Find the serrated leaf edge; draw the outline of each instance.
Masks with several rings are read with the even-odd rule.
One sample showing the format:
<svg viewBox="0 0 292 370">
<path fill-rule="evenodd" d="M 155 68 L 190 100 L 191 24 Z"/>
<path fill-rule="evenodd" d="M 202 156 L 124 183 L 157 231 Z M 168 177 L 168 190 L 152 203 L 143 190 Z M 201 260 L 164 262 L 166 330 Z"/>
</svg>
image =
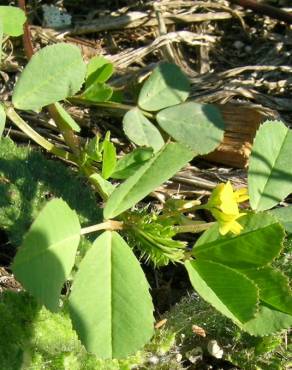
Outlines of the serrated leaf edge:
<svg viewBox="0 0 292 370">
<path fill-rule="evenodd" d="M 254 313 L 252 317 L 254 319 L 259 311 L 260 302 L 259 297 L 259 288 L 257 284 L 255 284 L 253 280 L 243 274 L 239 271 L 223 264 L 209 260 L 205 260 L 205 261 L 217 264 L 223 266 L 223 267 L 231 270 L 239 275 L 243 276 L 245 278 L 255 287 L 256 291 L 257 298 L 257 302 L 255 305 Z M 231 317 L 227 317 L 238 326 L 241 327 L 242 323 L 238 320 L 238 321 L 231 318 Z M 211 302 L 207 301 L 214 309 L 222 314 Z M 194 258 L 193 260 L 189 260 L 189 262 L 194 261 L 196 260 Z M 226 305 L 224 304 L 228 311 L 230 311 Z M 202 299 L 206 301 L 203 297 L 200 296 Z M 222 302 L 217 296 L 216 294 L 215 294 L 218 299 Z M 209 288 L 213 291 L 214 293 L 213 289 Z M 208 285 L 206 282 L 205 283 Z"/>
<path fill-rule="evenodd" d="M 279 225 L 283 233 L 283 237 L 281 242 L 280 244 L 281 248 L 280 248 L 278 253 L 273 257 L 273 259 L 265 264 L 254 268 L 261 268 L 269 265 L 277 258 L 278 258 L 281 253 L 283 249 L 284 242 L 286 233 L 285 234 L 285 229 L 281 223 L 279 221 L 275 220 L 275 222 L 264 227 L 265 228 L 260 228 L 263 230 L 266 228 L 271 226 L 277 224 Z M 255 229 L 243 234 L 243 233 L 236 237 L 231 239 L 240 238 L 238 237 L 243 236 L 248 235 L 255 232 L 260 229 Z M 209 247 L 205 248 L 204 246 L 205 246 L 212 243 L 212 245 L 215 241 L 212 242 L 207 243 L 203 244 L 200 244 L 197 248 L 197 249 L 200 247 L 204 247 L 204 251 Z M 199 256 L 194 254 L 194 252 L 193 252 L 196 248 L 196 246 L 194 246 L 192 253 L 193 256 L 199 259 L 201 257 Z M 229 239 L 227 239 L 223 241 L 227 243 L 231 240 Z M 208 248 L 210 249 L 213 247 L 211 246 Z M 217 262 L 214 263 L 218 263 L 222 264 L 223 263 Z M 275 218 L 273 215 L 272 217 L 275 219 Z M 244 269 L 240 269 L 238 270 L 242 270 Z M 210 262 L 212 261 L 211 259 Z"/>
</svg>

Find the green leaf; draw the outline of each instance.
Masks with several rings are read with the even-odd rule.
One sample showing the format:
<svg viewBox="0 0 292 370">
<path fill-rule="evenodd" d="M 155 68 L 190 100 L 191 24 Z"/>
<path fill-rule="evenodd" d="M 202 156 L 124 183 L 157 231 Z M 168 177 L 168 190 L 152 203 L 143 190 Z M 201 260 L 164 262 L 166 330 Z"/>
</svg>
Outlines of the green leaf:
<svg viewBox="0 0 292 370">
<path fill-rule="evenodd" d="M 177 141 L 189 147 L 193 150 L 200 154 L 206 154 L 214 150 L 220 143 L 223 139 L 224 131 L 224 122 L 218 109 L 213 105 L 207 104 L 205 105 L 192 102 L 189 102 L 165 109 L 159 112 L 156 117 L 157 121 L 161 128 Z"/>
<path fill-rule="evenodd" d="M 114 145 L 114 144 L 107 140 L 106 139 L 103 143 L 103 154 L 102 171 L 102 175 L 104 179 L 108 179 L 111 175 L 115 169 L 116 165 L 116 149 Z"/>
<path fill-rule="evenodd" d="M 80 88 L 84 80 L 86 68 L 85 64 L 82 59 L 81 53 L 78 47 L 69 44 L 61 43 L 48 46 L 35 53 L 23 71 L 15 86 L 12 99 L 14 106 L 18 109 L 38 111 L 45 106 L 64 99 L 75 94 Z"/>
<path fill-rule="evenodd" d="M 124 358 L 140 349 L 143 345 L 149 341 L 153 333 L 153 307 L 147 281 L 139 263 L 130 248 L 117 232 L 106 231 L 98 237 L 82 261 L 74 281 L 69 299 L 69 307 L 73 325 L 86 349 L 101 358 Z"/>
<path fill-rule="evenodd" d="M 0 6 L 0 19 L 2 20 L 3 26 L 3 30 L 4 34 L 6 34 L 10 36 L 19 36 L 23 34 L 23 26 L 26 20 L 26 17 L 24 13 L 21 9 L 17 7 L 7 6 Z"/>
<path fill-rule="evenodd" d="M 107 81 L 112 75 L 114 71 L 114 67 L 112 63 L 102 56 L 96 56 L 91 59 L 87 65 L 86 79 L 85 84 L 86 88 L 90 86 L 91 84 L 96 82 L 101 83 L 103 83 Z"/>
<path fill-rule="evenodd" d="M 89 176 L 90 183 L 91 182 L 97 188 L 103 199 L 103 200 L 107 200 L 112 193 L 115 189 L 115 186 L 111 184 L 112 183 L 104 179 L 101 175 L 97 173 L 94 173 Z"/>
<path fill-rule="evenodd" d="M 108 101 L 111 97 L 113 93 L 113 89 L 108 85 L 103 83 L 95 82 L 94 81 L 80 96 L 80 98 L 86 101 L 91 102 L 103 102 Z"/>
<path fill-rule="evenodd" d="M 54 105 L 58 116 L 59 118 L 62 122 L 68 129 L 72 129 L 73 131 L 80 132 L 80 128 L 79 126 L 71 116 L 63 107 L 60 103 L 55 103 Z"/>
<path fill-rule="evenodd" d="M 100 142 L 100 137 L 97 135 L 96 135 L 87 142 L 85 146 L 85 152 L 88 157 L 93 160 L 97 162 L 101 162 L 102 160 L 102 145 Z"/>
<path fill-rule="evenodd" d="M 259 287 L 260 291 L 260 300 L 273 307 L 274 309 L 279 310 L 285 313 L 292 315 L 292 293 L 290 289 L 288 279 L 281 271 L 277 270 L 270 266 L 267 266 L 262 268 L 257 269 L 243 270 L 242 272 L 249 278 Z"/>
<path fill-rule="evenodd" d="M 259 310 L 255 317 L 242 325 L 241 324 L 241 328 L 246 331 L 250 334 L 256 336 L 264 336 L 273 334 L 281 330 L 290 328 L 292 325 L 292 316 L 273 309 L 265 305 L 260 305 Z"/>
<path fill-rule="evenodd" d="M 129 139 L 137 145 L 141 146 L 152 147 L 156 153 L 164 145 L 164 141 L 159 131 L 143 114 L 138 108 L 134 108 L 126 113 L 123 119 L 123 128 L 126 135 Z"/>
<path fill-rule="evenodd" d="M 5 127 L 6 119 L 6 115 L 4 107 L 1 103 L 0 105 L 0 138 L 2 135 Z"/>
<path fill-rule="evenodd" d="M 122 91 L 118 90 L 114 90 L 112 95 L 110 99 L 110 102 L 121 103 L 123 102 L 124 97 L 124 93 Z"/>
<path fill-rule="evenodd" d="M 138 105 L 143 109 L 150 111 L 157 111 L 164 108 L 184 102 L 188 97 L 190 90 L 190 83 L 188 79 L 181 71 L 177 65 L 168 63 L 163 63 L 158 66 L 151 74 L 144 84 L 140 92 L 138 100 Z"/>
<path fill-rule="evenodd" d="M 41 303 L 51 310 L 56 311 L 59 306 L 59 299 L 62 287 L 64 283 L 69 276 L 74 263 L 76 253 L 80 238 L 80 226 L 78 218 L 75 212 L 71 210 L 67 204 L 61 199 L 52 199 L 42 210 L 32 225 L 15 257 L 12 268 L 16 277 L 29 292 Z"/>
<path fill-rule="evenodd" d="M 249 163 L 248 178 L 248 185 L 251 207 L 255 210 L 264 210 L 272 208 L 292 192 L 292 157 L 290 151 L 292 144 L 292 132 L 281 121 L 266 121 L 258 130 L 255 138 Z"/>
<path fill-rule="evenodd" d="M 277 219 L 284 227 L 288 234 L 292 234 L 292 206 L 288 206 L 286 207 L 276 208 L 269 211 L 273 216 L 277 218 Z"/>
<path fill-rule="evenodd" d="M 284 231 L 280 224 L 271 216 L 267 214 L 250 214 L 241 219 L 241 223 L 244 227 L 243 231 L 238 235 L 231 237 L 219 237 L 219 234 L 217 225 L 204 233 L 204 237 L 198 240 L 194 248 L 192 253 L 196 258 L 221 263 L 230 267 L 238 269 L 245 269 L 263 266 L 271 262 L 280 252 L 282 248 L 282 244 L 284 237 Z"/>
<path fill-rule="evenodd" d="M 252 319 L 255 314 L 257 309 L 258 293 L 257 287 L 247 277 L 235 270 L 223 265 L 209 261 L 195 260 L 197 261 L 186 261 L 185 264 L 187 270 L 192 284 L 194 288 L 201 296 L 205 300 L 226 316 L 230 318 L 238 324 L 246 322 Z"/>
<path fill-rule="evenodd" d="M 139 168 L 153 156 L 153 148 L 137 148 L 130 153 L 123 156 L 117 163 L 114 171 L 111 175 L 112 178 L 119 179 L 125 179 L 129 177 L 135 173 Z"/>
<path fill-rule="evenodd" d="M 104 209 L 104 217 L 107 219 L 115 217 L 130 208 L 145 197 L 152 191 L 172 176 L 182 167 L 193 158 L 195 154 L 191 151 L 178 143 L 168 143 L 163 148 L 163 149 L 141 167 L 134 175 L 129 178 L 112 193 Z"/>
<path fill-rule="evenodd" d="M 257 229 L 265 227 L 278 222 L 277 219 L 268 213 L 264 212 L 257 214 L 250 212 L 245 216 L 240 219 L 240 223 L 243 227 L 242 232 L 248 232 L 257 230 Z M 232 238 L 237 236 L 233 234 L 222 236 L 219 231 L 219 226 L 217 221 L 213 226 L 209 228 L 200 236 L 195 245 L 197 246 L 214 241 L 218 239 L 222 240 Z"/>
</svg>

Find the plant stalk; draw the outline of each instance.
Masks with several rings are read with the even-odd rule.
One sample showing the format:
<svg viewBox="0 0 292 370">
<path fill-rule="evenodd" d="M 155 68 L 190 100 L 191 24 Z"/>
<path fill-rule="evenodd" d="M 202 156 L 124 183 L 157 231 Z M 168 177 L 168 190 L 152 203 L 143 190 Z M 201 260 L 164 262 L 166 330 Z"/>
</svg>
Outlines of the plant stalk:
<svg viewBox="0 0 292 370">
<path fill-rule="evenodd" d="M 55 106 L 55 104 L 52 104 L 48 106 L 48 110 L 56 125 L 63 137 L 65 142 L 69 147 L 75 155 L 78 158 L 80 154 L 80 146 L 79 137 L 75 134 L 73 130 L 68 128 L 63 122 Z"/>
<path fill-rule="evenodd" d="M 78 96 L 74 96 L 76 97 L 71 97 L 66 100 L 70 101 L 73 104 L 77 104 L 88 105 L 97 106 L 107 108 L 119 109 L 123 111 L 128 111 L 136 107 L 132 105 L 119 103 L 113 102 L 90 102 Z M 142 113 L 147 117 L 151 119 L 155 119 L 155 115 L 149 112 L 145 111 L 140 108 L 139 108 Z"/>
<path fill-rule="evenodd" d="M 71 162 L 76 162 L 76 157 L 70 153 L 67 152 L 57 147 L 48 141 L 42 136 L 39 134 L 20 117 L 16 112 L 12 106 L 5 105 L 5 110 L 7 115 L 12 122 L 31 139 L 49 152 L 63 159 L 73 161 Z"/>
<path fill-rule="evenodd" d="M 124 223 L 119 221 L 112 220 L 108 220 L 108 221 L 98 224 L 94 225 L 84 228 L 81 229 L 81 235 L 83 235 L 94 232 L 102 230 L 112 230 L 110 231 L 117 230 L 122 230 L 124 227 Z"/>
<path fill-rule="evenodd" d="M 176 226 L 175 225 L 174 230 L 176 234 L 183 233 L 199 233 L 206 230 L 215 224 L 215 222 L 211 222 L 207 223 L 195 224 L 191 224 Z"/>
</svg>

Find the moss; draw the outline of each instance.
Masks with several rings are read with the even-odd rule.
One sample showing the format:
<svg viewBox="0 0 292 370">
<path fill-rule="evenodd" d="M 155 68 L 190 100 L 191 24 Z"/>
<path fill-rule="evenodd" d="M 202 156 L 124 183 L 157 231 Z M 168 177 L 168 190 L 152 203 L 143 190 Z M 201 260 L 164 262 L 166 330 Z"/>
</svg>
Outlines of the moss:
<svg viewBox="0 0 292 370">
<path fill-rule="evenodd" d="M 32 297 L 23 292 L 16 293 L 6 291 L 0 295 L 0 313 L 1 317 L 0 326 L 0 359 L 1 369 L 10 370 L 39 370 L 43 369 L 56 370 L 130 370 L 133 366 L 142 362 L 143 358 L 140 352 L 133 356 L 121 361 L 113 360 L 109 360 L 105 361 L 97 359 L 95 355 L 88 354 L 78 339 L 76 334 L 72 327 L 68 314 L 65 310 L 59 313 L 52 313 L 44 308 L 39 307 Z"/>
<path fill-rule="evenodd" d="M 244 370 L 288 369 L 289 363 L 289 347 L 286 348 L 287 332 L 283 332 L 277 335 L 262 338 L 254 337 L 242 331 L 228 319 L 219 313 L 193 293 L 191 296 L 183 298 L 181 302 L 174 307 L 166 316 L 168 320 L 165 326 L 159 333 L 162 342 L 164 336 L 169 337 L 170 333 L 177 333 L 176 338 L 176 342 L 171 351 L 177 356 L 175 349 L 182 355 L 182 361 L 189 359 L 189 353 L 194 349 L 201 348 L 203 353 L 204 361 L 208 361 L 209 355 L 207 349 L 207 345 L 210 340 L 216 340 L 224 352 L 223 359 L 228 361 L 240 367 L 244 364 Z M 205 338 L 193 333 L 192 328 L 193 324 L 205 329 L 206 334 Z M 198 360 L 193 366 L 194 369 L 203 369 L 202 361 Z M 163 370 L 163 364 L 156 369 Z"/>
<path fill-rule="evenodd" d="M 158 330 L 150 344 L 146 346 L 145 350 L 123 361 L 102 361 L 87 353 L 81 344 L 72 328 L 70 320 L 66 311 L 55 315 L 43 308 L 38 307 L 34 300 L 25 293 L 18 293 L 6 292 L 1 296 L 0 307 L 1 320 L 0 327 L 0 364 L 7 370 L 21 369 L 80 370 L 116 370 L 121 369 L 128 370 L 139 364 L 138 369 L 183 369 L 182 362 L 188 360 L 188 354 L 193 348 L 200 347 L 205 351 L 207 342 L 211 339 L 216 339 L 224 351 L 225 358 L 237 365 L 245 363 L 245 369 L 285 369 L 289 349 L 285 349 L 283 335 L 261 338 L 252 337 L 241 331 L 234 325 L 194 295 L 184 299 L 167 315 L 168 321 L 163 329 Z M 193 323 L 206 329 L 207 337 L 203 338 L 194 334 L 191 329 Z"/>
<path fill-rule="evenodd" d="M 278 258 L 274 261 L 273 265 L 277 268 L 281 270 L 287 276 L 291 279 L 292 279 L 292 236 L 290 233 L 284 243 L 284 245 L 283 250 Z"/>
<path fill-rule="evenodd" d="M 85 180 L 62 163 L 56 160 L 49 160 L 40 152 L 34 151 L 27 147 L 18 147 L 8 138 L 2 138 L 0 148 L 0 226 L 8 234 L 10 242 L 17 247 L 20 244 L 23 236 L 39 211 L 50 198 L 57 197 L 63 198 L 69 205 L 72 209 L 76 210 L 79 216 L 81 224 L 85 226 L 93 223 L 97 223 L 101 220 L 102 212 L 97 203 L 97 200 L 94 193 L 89 186 L 85 186 Z"/>
<path fill-rule="evenodd" d="M 0 360 L 1 368 L 7 370 L 12 370 L 19 369 L 25 357 L 25 354 L 29 347 L 29 339 L 32 334 L 32 324 L 38 308 L 35 302 L 25 293 L 18 293 L 6 292 L 5 295 L 2 295 L 0 301 L 0 318 L 1 316 L 0 325 Z"/>
<path fill-rule="evenodd" d="M 72 328 L 70 319 L 66 311 L 56 314 L 39 307 L 29 295 L 25 293 L 6 292 L 1 294 L 0 303 L 0 357 L 1 369 L 10 370 L 40 370 L 44 369 L 53 370 L 125 370 L 136 369 L 169 370 L 182 370 L 188 364 L 194 349 L 201 348 L 205 357 L 207 353 L 207 342 L 215 339 L 224 352 L 224 358 L 236 365 L 245 364 L 244 370 L 288 369 L 290 348 L 285 348 L 284 332 L 278 336 L 259 338 L 253 337 L 239 330 L 230 320 L 226 319 L 194 294 L 185 298 L 166 315 L 167 322 L 163 328 L 158 330 L 150 343 L 146 345 L 144 350 L 122 361 L 112 360 L 103 361 L 88 353 L 81 344 Z M 206 339 L 191 332 L 194 324 L 204 328 L 207 334 Z M 206 358 L 193 364 L 193 369 L 205 369 L 202 365 Z"/>
</svg>

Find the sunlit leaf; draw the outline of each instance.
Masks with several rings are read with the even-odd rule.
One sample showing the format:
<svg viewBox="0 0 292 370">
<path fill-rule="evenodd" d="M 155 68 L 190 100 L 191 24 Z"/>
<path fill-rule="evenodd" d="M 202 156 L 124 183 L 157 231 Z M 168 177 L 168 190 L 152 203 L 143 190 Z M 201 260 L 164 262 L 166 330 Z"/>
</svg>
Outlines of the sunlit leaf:
<svg viewBox="0 0 292 370">
<path fill-rule="evenodd" d="M 95 82 L 93 82 L 80 96 L 80 98 L 88 102 L 103 102 L 108 101 L 111 97 L 113 93 L 113 89 L 108 85 L 103 83 Z"/>
<path fill-rule="evenodd" d="M 187 270 L 192 284 L 195 290 L 199 293 L 202 298 L 208 302 L 218 310 L 238 324 L 246 322 L 252 319 L 257 310 L 258 296 L 258 290 L 255 284 L 244 275 L 239 272 L 221 264 L 209 261 L 196 260 L 194 261 L 187 261 L 185 264 Z"/>
<path fill-rule="evenodd" d="M 97 188 L 99 193 L 105 201 L 106 200 L 107 200 L 112 193 L 114 191 L 115 187 L 112 183 L 103 178 L 100 174 L 96 173 L 94 173 L 89 176 L 89 178 L 90 182 Z"/>
<path fill-rule="evenodd" d="M 130 177 L 112 193 L 104 209 L 104 216 L 106 219 L 115 217 L 130 208 L 146 196 L 157 187 L 172 176 L 182 167 L 195 156 L 194 152 L 177 143 L 168 143 L 151 159 L 144 164 L 135 174 Z"/>
<path fill-rule="evenodd" d="M 12 101 L 16 109 L 31 110 L 37 111 L 45 106 L 57 102 L 73 95 L 79 90 L 84 80 L 86 69 L 85 63 L 83 62 L 80 50 L 77 46 L 64 43 L 56 43 L 58 44 L 48 46 L 38 51 L 31 59 L 22 72 L 20 77 L 15 86 L 12 98 Z"/>
<path fill-rule="evenodd" d="M 272 308 L 262 304 L 259 306 L 259 310 L 255 317 L 250 320 L 242 325 L 241 324 L 241 328 L 246 331 L 250 334 L 256 336 L 264 336 L 273 334 L 284 329 L 291 328 L 292 324 L 292 315 L 291 315 L 275 310 Z"/>
<path fill-rule="evenodd" d="M 103 144 L 103 154 L 102 171 L 102 175 L 104 179 L 108 179 L 111 175 L 115 169 L 116 163 L 116 149 L 113 143 L 112 144 L 109 140 L 105 140 Z"/>
<path fill-rule="evenodd" d="M 123 128 L 126 135 L 129 139 L 137 145 L 142 146 L 148 147 L 152 147 L 154 151 L 158 151 L 164 145 L 164 141 L 159 131 L 143 114 L 138 108 L 134 108 L 126 113 L 123 119 Z"/>
<path fill-rule="evenodd" d="M 93 82 L 104 83 L 110 78 L 114 71 L 114 67 L 112 63 L 110 62 L 104 57 L 100 55 L 101 56 L 96 56 L 90 59 L 90 60 L 87 65 L 86 79 L 85 84 L 86 88 L 90 86 Z"/>
<path fill-rule="evenodd" d="M 260 291 L 260 299 L 274 309 L 279 310 L 285 313 L 292 315 L 292 292 L 289 286 L 289 282 L 287 277 L 281 272 L 277 270 L 270 266 L 267 266 L 262 268 L 254 269 L 243 270 L 242 272 L 249 278 L 259 287 Z"/>
<path fill-rule="evenodd" d="M 80 132 L 80 128 L 79 126 L 72 117 L 63 107 L 60 103 L 56 103 L 54 104 L 57 115 L 58 115 L 58 119 L 62 121 L 63 125 L 65 125 L 68 129 L 72 129 L 73 131 Z"/>
<path fill-rule="evenodd" d="M 82 261 L 74 281 L 69 301 L 70 315 L 75 329 L 81 341 L 88 351 L 93 353 L 102 358 L 122 358 L 134 353 L 150 340 L 153 333 L 153 307 L 148 284 L 141 266 L 130 248 L 117 232 L 107 231 L 98 237 Z"/>
<path fill-rule="evenodd" d="M 258 267 L 266 265 L 272 261 L 281 252 L 284 235 L 284 230 L 274 217 L 267 214 L 250 214 L 241 219 L 241 223 L 244 227 L 240 234 L 232 236 L 220 237 L 217 225 L 216 225 L 206 232 L 203 235 L 197 242 L 193 249 L 193 255 L 197 258 L 221 263 L 237 269 L 245 269 Z"/>
<path fill-rule="evenodd" d="M 292 140 L 292 131 L 280 121 L 266 121 L 258 130 L 255 138 L 249 163 L 248 178 L 248 185 L 251 207 L 257 211 L 269 209 L 276 205 L 292 192 L 292 158 L 291 154 Z"/>
<path fill-rule="evenodd" d="M 97 162 L 101 162 L 102 160 L 102 145 L 100 142 L 100 136 L 98 135 L 96 135 L 88 141 L 85 146 L 85 151 L 87 156 L 91 159 Z"/>
<path fill-rule="evenodd" d="M 11 6 L 0 6 L 0 18 L 3 24 L 3 30 L 4 34 L 11 36 L 19 36 L 23 34 L 23 26 L 26 20 L 26 17 L 24 13 L 20 8 Z"/>
</svg>

